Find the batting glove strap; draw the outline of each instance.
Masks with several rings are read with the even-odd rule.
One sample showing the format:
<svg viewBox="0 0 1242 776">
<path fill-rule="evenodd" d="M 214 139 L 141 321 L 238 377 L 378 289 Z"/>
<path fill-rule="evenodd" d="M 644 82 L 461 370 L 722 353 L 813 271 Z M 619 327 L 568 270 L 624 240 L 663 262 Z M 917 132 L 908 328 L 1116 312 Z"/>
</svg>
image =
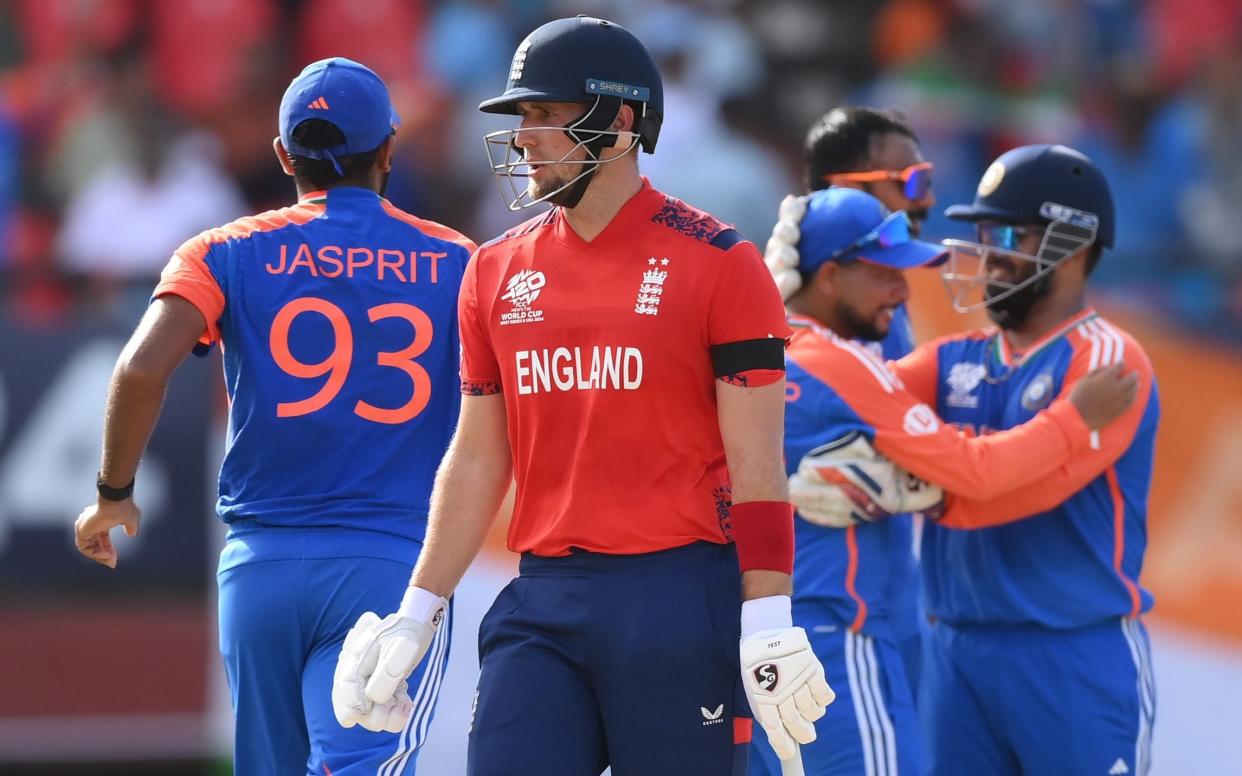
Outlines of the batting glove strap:
<svg viewBox="0 0 1242 776">
<path fill-rule="evenodd" d="M 786 595 L 775 595 L 742 601 L 740 619 L 741 637 L 743 641 L 751 635 L 761 631 L 776 630 L 792 627 L 791 597 Z"/>
<path fill-rule="evenodd" d="M 742 675 L 752 709 L 778 757 L 783 760 L 792 758 L 796 753 L 795 743 L 806 744 L 815 740 L 816 734 L 813 723 L 824 715 L 826 708 L 835 698 L 835 694 L 827 684 L 822 665 L 812 650 L 804 630 L 798 626 L 757 632 L 742 641 L 740 647 Z"/>
<path fill-rule="evenodd" d="M 448 601 L 443 597 L 422 588 L 411 585 L 407 588 L 397 612 L 399 616 L 418 622 L 422 622 L 437 628 L 445 610 L 448 606 Z"/>
</svg>

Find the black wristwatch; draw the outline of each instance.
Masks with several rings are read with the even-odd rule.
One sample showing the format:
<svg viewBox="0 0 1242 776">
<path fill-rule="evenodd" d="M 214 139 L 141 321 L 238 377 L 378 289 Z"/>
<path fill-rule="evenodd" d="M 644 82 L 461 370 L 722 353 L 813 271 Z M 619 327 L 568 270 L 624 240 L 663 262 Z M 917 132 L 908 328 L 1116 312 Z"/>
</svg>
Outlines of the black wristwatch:
<svg viewBox="0 0 1242 776">
<path fill-rule="evenodd" d="M 135 480 L 133 479 L 126 485 L 121 488 L 115 488 L 106 484 L 101 473 L 97 477 L 97 491 L 100 497 L 109 501 L 122 501 L 131 498 L 134 488 Z"/>
</svg>

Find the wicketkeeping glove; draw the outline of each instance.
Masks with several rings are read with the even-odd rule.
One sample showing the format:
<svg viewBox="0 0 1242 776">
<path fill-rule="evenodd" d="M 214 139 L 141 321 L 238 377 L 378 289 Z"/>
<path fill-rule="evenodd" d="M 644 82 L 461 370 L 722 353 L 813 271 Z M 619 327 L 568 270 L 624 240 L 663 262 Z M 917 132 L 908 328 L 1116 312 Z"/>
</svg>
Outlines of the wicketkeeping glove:
<svg viewBox="0 0 1242 776">
<path fill-rule="evenodd" d="M 864 434 L 855 431 L 812 450 L 800 460 L 797 471 L 789 479 L 790 499 L 800 517 L 817 525 L 840 528 L 890 517 L 900 513 L 919 512 L 932 519 L 939 517 L 943 509 L 944 494 L 942 489 L 909 473 L 876 451 Z"/>
<path fill-rule="evenodd" d="M 742 675 L 752 710 L 780 761 L 795 759 L 798 751 L 795 743 L 806 744 L 815 740 L 816 734 L 813 723 L 825 714 L 826 708 L 836 697 L 826 680 L 823 666 L 812 650 L 803 628 L 789 626 L 761 630 L 743 636 L 740 646 Z M 758 602 L 783 600 L 784 612 L 782 619 L 788 623 L 788 596 L 775 596 Z M 743 611 L 743 634 L 746 630 L 747 613 Z M 743 607 L 756 603 L 748 601 Z"/>
<path fill-rule="evenodd" d="M 424 656 L 445 616 L 449 601 L 424 590 L 410 587 L 398 611 L 382 619 L 372 612 L 364 613 L 345 638 L 334 675 L 332 694 L 334 713 L 339 723 L 346 728 L 359 724 L 372 731 L 400 732 L 412 711 L 412 704 L 408 694 L 407 678 Z"/>
</svg>

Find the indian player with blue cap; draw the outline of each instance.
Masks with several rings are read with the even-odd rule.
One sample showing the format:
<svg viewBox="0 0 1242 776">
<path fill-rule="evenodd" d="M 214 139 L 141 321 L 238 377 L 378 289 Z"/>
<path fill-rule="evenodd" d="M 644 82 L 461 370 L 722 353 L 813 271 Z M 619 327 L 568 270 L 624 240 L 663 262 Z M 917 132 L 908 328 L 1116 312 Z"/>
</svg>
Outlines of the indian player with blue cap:
<svg viewBox="0 0 1242 776">
<path fill-rule="evenodd" d="M 304 773 L 360 776 L 411 774 L 432 717 L 448 653 L 451 609 L 447 604 L 428 615 L 443 623 L 426 662 L 384 704 L 333 692 L 333 676 L 351 626 L 379 627 L 377 612 L 394 609 L 423 545 L 433 476 L 459 418 L 457 296 L 474 243 L 452 229 L 404 213 L 383 197 L 398 120 L 383 80 L 364 65 L 340 57 L 312 63 L 291 82 L 280 105 L 276 157 L 298 190 L 297 204 L 237 220 L 189 239 L 170 258 L 146 315 L 119 360 L 110 389 L 97 503 L 84 510 L 77 523 L 78 550 L 108 567 L 118 560 L 107 532 L 118 525 L 136 534 L 140 513 L 132 498 L 133 479 L 170 375 L 185 356 L 221 344 L 229 411 L 229 430 L 216 511 L 229 528 L 218 568 L 220 641 L 236 718 L 233 771 L 239 776 Z"/>
<path fill-rule="evenodd" d="M 894 310 L 908 298 L 905 270 L 938 265 L 947 257 L 943 247 L 913 239 L 905 211 L 888 211 L 875 197 L 855 189 L 831 188 L 803 197 L 786 197 L 765 258 L 783 295 L 794 332 L 786 355 L 787 383 L 784 445 L 791 498 L 797 510 L 793 610 L 799 621 L 807 624 L 813 647 L 840 698 L 817 725 L 818 738 L 802 750 L 808 775 L 922 773 L 923 757 L 911 689 L 899 649 L 898 603 L 909 591 L 894 589 L 910 553 L 909 530 L 893 517 L 913 512 L 937 519 L 943 504 L 944 490 L 984 493 L 1023 485 L 1051 472 L 1089 444 L 1092 431 L 1118 415 L 1126 391 L 1110 380 L 1090 378 L 1078 393 L 1055 404 L 1031 424 L 1000 434 L 974 439 L 941 422 L 932 409 L 914 396 L 864 342 L 882 340 L 891 326 Z M 763 741 L 755 740 L 751 774 L 779 774 L 777 759 Z"/>
<path fill-rule="evenodd" d="M 400 127 L 400 120 L 389 100 L 387 88 L 378 75 L 364 65 L 343 57 L 335 57 L 311 63 L 293 80 L 282 98 L 279 115 L 279 139 L 288 153 L 295 156 L 330 161 L 338 175 L 344 174 L 337 158 L 374 150 Z M 323 119 L 340 129 L 343 137 L 340 142 L 324 147 L 314 147 L 303 144 L 293 136 L 294 129 L 307 119 Z"/>
<path fill-rule="evenodd" d="M 861 190 L 875 197 L 891 210 L 904 210 L 909 217 L 916 237 L 936 200 L 934 164 L 925 158 L 919 137 L 904 115 L 895 110 L 856 105 L 833 107 L 809 127 L 803 144 L 804 180 L 809 192 L 834 186 Z M 915 520 L 909 515 L 892 517 L 890 532 L 908 534 L 910 550 L 904 564 L 890 576 L 891 625 L 900 648 L 913 691 L 917 699 L 925 618 L 919 608 L 918 562 L 915 550 Z M 906 304 L 896 308 L 886 337 L 880 342 L 865 341 L 865 346 L 886 360 L 900 359 L 915 349 L 916 341 Z M 905 541 L 895 534 L 894 541 Z"/>
</svg>

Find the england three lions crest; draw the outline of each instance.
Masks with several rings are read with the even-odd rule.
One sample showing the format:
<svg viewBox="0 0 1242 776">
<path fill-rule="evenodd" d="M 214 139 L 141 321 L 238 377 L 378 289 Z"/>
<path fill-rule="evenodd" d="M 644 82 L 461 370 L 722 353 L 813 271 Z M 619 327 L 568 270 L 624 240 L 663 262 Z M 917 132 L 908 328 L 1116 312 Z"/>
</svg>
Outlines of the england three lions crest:
<svg viewBox="0 0 1242 776">
<path fill-rule="evenodd" d="M 664 284 L 670 273 L 666 268 L 670 265 L 670 259 L 651 257 L 648 261 L 649 268 L 643 274 L 642 281 L 637 294 L 634 310 L 637 314 L 654 316 L 658 314 L 664 290 Z"/>
</svg>

